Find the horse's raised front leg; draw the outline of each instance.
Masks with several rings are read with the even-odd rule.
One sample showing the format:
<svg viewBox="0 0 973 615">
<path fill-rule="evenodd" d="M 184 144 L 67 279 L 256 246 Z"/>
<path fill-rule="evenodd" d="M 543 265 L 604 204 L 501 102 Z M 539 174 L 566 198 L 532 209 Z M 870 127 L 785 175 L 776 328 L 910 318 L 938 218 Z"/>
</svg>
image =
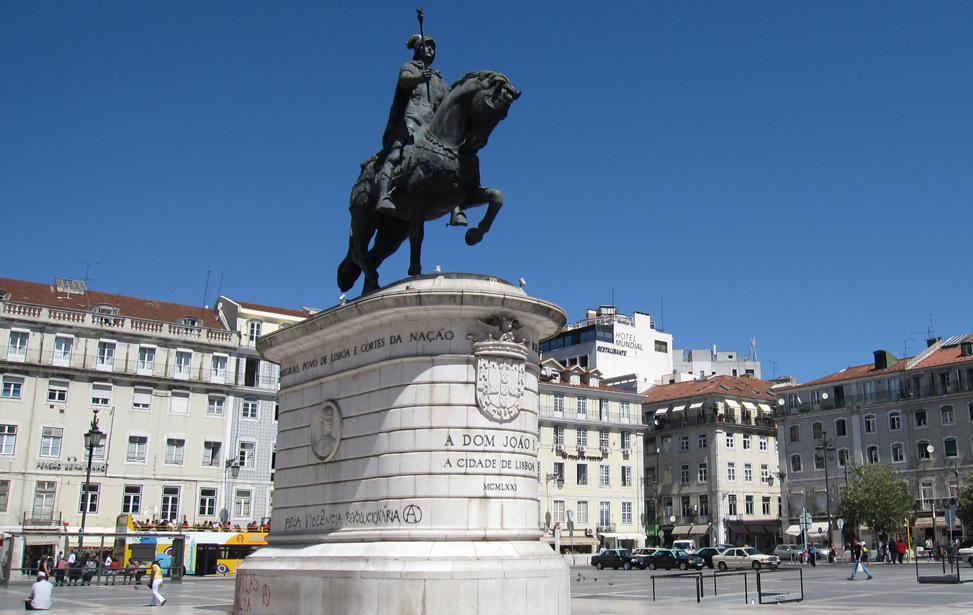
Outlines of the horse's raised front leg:
<svg viewBox="0 0 973 615">
<path fill-rule="evenodd" d="M 480 242 L 484 234 L 489 231 L 496 216 L 503 204 L 503 194 L 500 190 L 483 188 L 481 187 L 474 191 L 463 206 L 464 209 L 480 205 L 485 203 L 488 204 L 488 208 L 483 218 L 477 226 L 468 230 L 465 237 L 466 243 L 471 246 Z"/>
</svg>

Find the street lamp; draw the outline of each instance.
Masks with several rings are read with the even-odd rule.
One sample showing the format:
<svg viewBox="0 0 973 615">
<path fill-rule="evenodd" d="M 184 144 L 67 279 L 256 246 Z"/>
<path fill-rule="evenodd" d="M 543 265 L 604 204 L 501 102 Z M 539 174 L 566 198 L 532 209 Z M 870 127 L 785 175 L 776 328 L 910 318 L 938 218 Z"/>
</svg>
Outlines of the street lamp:
<svg viewBox="0 0 973 615">
<path fill-rule="evenodd" d="M 86 476 L 85 482 L 82 486 L 81 500 L 82 504 L 82 517 L 80 527 L 78 547 L 79 551 L 83 546 L 83 539 L 86 522 L 86 518 L 90 502 L 91 495 L 89 491 L 94 449 L 104 445 L 105 435 L 98 427 L 98 410 L 96 407 L 93 412 L 93 418 L 89 429 L 84 435 L 84 443 L 88 454 Z"/>
<path fill-rule="evenodd" d="M 832 516 L 830 502 L 830 486 L 828 464 L 829 460 L 835 460 L 836 452 L 832 442 L 827 439 L 827 433 L 823 431 L 819 444 L 815 447 L 815 451 L 820 451 L 824 462 L 826 477 L 826 506 L 828 521 L 828 531 L 827 536 L 828 542 L 826 546 L 830 547 L 832 540 Z M 826 392 L 822 398 L 827 399 Z"/>
</svg>

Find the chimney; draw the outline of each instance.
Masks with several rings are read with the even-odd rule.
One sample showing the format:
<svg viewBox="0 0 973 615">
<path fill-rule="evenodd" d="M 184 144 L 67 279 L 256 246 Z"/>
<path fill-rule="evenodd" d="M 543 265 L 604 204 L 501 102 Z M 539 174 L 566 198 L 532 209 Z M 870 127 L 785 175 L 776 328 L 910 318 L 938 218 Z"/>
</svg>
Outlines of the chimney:
<svg viewBox="0 0 973 615">
<path fill-rule="evenodd" d="M 895 365 L 899 360 L 890 352 L 883 350 L 876 350 L 874 353 L 874 364 L 876 370 L 885 370 Z"/>
<path fill-rule="evenodd" d="M 938 343 L 942 341 L 942 338 L 938 337 L 931 337 L 926 340 L 927 344 L 927 348 L 931 347 Z"/>
</svg>

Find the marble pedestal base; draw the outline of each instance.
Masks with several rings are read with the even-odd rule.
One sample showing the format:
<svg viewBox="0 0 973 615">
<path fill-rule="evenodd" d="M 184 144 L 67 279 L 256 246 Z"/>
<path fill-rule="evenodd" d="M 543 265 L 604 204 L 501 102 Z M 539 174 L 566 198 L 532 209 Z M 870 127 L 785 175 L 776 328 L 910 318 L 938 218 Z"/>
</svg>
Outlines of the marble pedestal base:
<svg viewBox="0 0 973 615">
<path fill-rule="evenodd" d="M 355 613 L 377 613 L 401 615 L 442 615 L 520 613 L 533 615 L 570 613 L 569 569 L 547 544 L 525 541 L 326 543 L 302 547 L 266 547 L 246 559 L 246 573 L 238 573 L 235 612 L 270 613 L 277 615 L 345 615 Z"/>
</svg>

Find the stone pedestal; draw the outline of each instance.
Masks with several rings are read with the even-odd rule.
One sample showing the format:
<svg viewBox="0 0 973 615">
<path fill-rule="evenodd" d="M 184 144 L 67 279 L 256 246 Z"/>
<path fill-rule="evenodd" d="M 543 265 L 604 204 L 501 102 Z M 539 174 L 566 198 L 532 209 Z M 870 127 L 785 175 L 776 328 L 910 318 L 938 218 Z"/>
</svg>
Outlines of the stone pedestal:
<svg viewBox="0 0 973 615">
<path fill-rule="evenodd" d="M 415 277 L 322 313 L 258 341 L 261 356 L 282 365 L 273 516 L 269 545 L 248 558 L 237 570 L 235 613 L 314 614 L 378 613 L 417 614 L 520 612 L 536 615 L 570 613 L 568 568 L 549 546 L 540 542 L 538 498 L 538 343 L 564 325 L 567 316 L 555 305 L 527 296 L 522 290 L 495 278 L 462 273 Z"/>
</svg>

